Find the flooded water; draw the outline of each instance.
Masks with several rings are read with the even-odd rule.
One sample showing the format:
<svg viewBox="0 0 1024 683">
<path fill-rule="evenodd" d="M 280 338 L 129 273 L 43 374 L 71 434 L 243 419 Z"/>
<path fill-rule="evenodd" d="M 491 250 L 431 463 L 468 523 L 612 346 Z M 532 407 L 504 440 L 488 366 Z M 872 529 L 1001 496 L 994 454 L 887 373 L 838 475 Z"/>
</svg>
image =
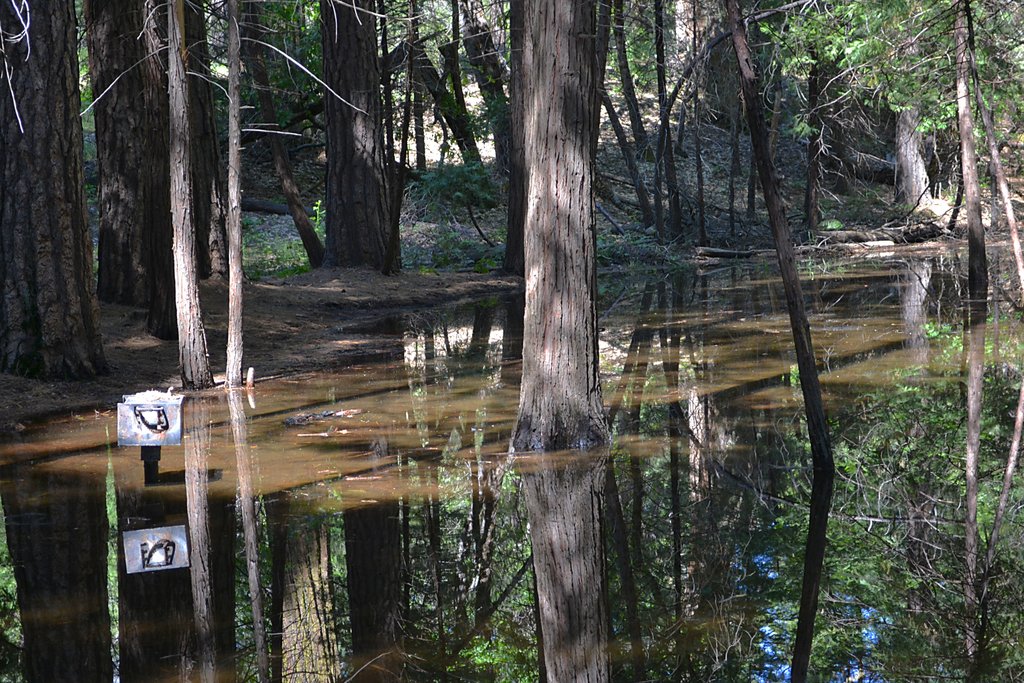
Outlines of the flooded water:
<svg viewBox="0 0 1024 683">
<path fill-rule="evenodd" d="M 615 443 L 608 452 L 508 457 L 517 403 L 522 308 L 513 300 L 410 317 L 378 336 L 382 361 L 316 376 L 263 382 L 254 393 L 185 400 L 183 445 L 164 447 L 147 478 L 138 447 L 118 447 L 114 412 L 71 416 L 39 425 L 0 447 L 0 489 L 5 535 L 0 541 L 0 681 L 337 681 L 513 681 L 568 680 L 559 656 L 548 662 L 537 644 L 586 648 L 581 658 L 598 671 L 610 660 L 613 681 L 787 681 L 799 599 L 810 487 L 810 460 L 784 296 L 770 265 L 749 264 L 645 279 L 607 278 L 601 282 L 601 369 Z M 1007 305 L 990 309 L 987 323 L 964 335 L 960 266 L 948 256 L 867 264 L 835 263 L 807 267 L 805 287 L 834 445 L 837 474 L 811 666 L 816 681 L 1018 680 L 1024 673 L 1021 491 L 1010 458 L 1022 373 L 1022 327 Z M 552 624 L 538 625 L 538 602 L 568 596 L 573 608 Z M 984 388 L 980 405 L 968 399 L 972 376 Z M 127 560 L 151 570 L 127 574 Z M 966 458 L 971 433 L 977 466 Z"/>
</svg>

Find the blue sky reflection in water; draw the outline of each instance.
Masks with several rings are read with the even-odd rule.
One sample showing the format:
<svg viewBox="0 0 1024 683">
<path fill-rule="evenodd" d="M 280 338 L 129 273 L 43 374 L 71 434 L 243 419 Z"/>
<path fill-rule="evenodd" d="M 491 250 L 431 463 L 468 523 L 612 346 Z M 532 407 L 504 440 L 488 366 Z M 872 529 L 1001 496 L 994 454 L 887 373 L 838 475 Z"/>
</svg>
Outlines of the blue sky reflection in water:
<svg viewBox="0 0 1024 683">
<path fill-rule="evenodd" d="M 0 680 L 57 680 L 59 667 L 74 667 L 90 680 L 178 680 L 184 661 L 194 678 L 256 680 L 257 662 L 240 511 L 251 487 L 257 513 L 256 546 L 271 669 L 283 676 L 316 670 L 318 681 L 372 670 L 413 680 L 536 681 L 538 666 L 531 530 L 552 520 L 527 493 L 527 473 L 547 466 L 507 457 L 519 381 L 514 302 L 495 301 L 476 307 L 414 315 L 376 336 L 382 362 L 263 384 L 244 403 L 246 442 L 237 450 L 226 399 L 186 400 L 186 446 L 163 449 L 159 486 L 145 487 L 137 450 L 108 446 L 115 429 L 110 411 L 51 420 L 0 446 L 5 537 L 0 549 Z M 593 456 L 587 480 L 602 511 L 598 528 L 604 584 L 566 588 L 607 594 L 614 680 L 785 681 L 797 611 L 810 476 L 799 389 L 781 290 L 768 265 L 749 264 L 649 279 L 607 278 L 601 282 L 602 374 L 616 441 L 609 455 Z M 839 470 L 811 669 L 820 680 L 905 681 L 946 677 L 1012 681 L 1023 670 L 1020 493 L 1012 484 L 991 564 L 984 555 L 997 510 L 1021 380 L 1021 328 L 1007 305 L 991 309 L 987 326 L 979 501 L 984 597 L 974 615 L 965 603 L 964 451 L 966 439 L 960 275 L 955 257 L 936 257 L 871 264 L 836 263 L 805 268 L 806 291 Z M 204 568 L 127 576 L 119 556 L 121 531 L 202 520 L 209 529 Z M 543 483 L 551 497 L 570 502 L 578 477 L 561 475 Z M 968 657 L 968 634 L 980 644 Z"/>
</svg>

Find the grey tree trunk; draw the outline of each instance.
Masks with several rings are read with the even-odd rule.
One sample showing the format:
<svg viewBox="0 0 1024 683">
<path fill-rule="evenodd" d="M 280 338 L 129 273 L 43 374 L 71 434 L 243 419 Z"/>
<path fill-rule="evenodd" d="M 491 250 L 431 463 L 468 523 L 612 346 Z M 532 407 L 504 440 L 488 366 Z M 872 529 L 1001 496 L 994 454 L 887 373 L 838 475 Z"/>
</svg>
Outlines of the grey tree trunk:
<svg viewBox="0 0 1024 683">
<path fill-rule="evenodd" d="M 596 447 L 608 443 L 609 433 L 603 412 L 598 364 L 596 298 L 596 236 L 593 193 L 595 142 L 594 130 L 598 120 L 599 77 L 593 39 L 597 32 L 595 2 L 556 3 L 551 0 L 526 0 L 523 5 L 524 38 L 522 82 L 523 120 L 516 123 L 525 129 L 525 158 L 528 178 L 524 238 L 527 280 L 522 390 L 512 447 L 516 452 Z"/>
<path fill-rule="evenodd" d="M 172 234 L 167 166 L 168 150 L 166 136 L 152 134 L 167 129 L 166 70 L 155 47 L 159 41 L 148 4 L 142 0 L 91 0 L 84 5 L 93 92 L 98 99 L 93 107 L 97 140 L 99 231 L 99 264 L 98 297 L 103 301 L 147 307 L 147 330 L 158 338 L 173 339 L 176 334 L 173 287 Z"/>
<path fill-rule="evenodd" d="M 380 94 L 380 61 L 376 31 L 375 7 L 372 0 L 358 0 L 350 5 L 321 0 L 322 33 L 325 84 L 350 104 L 341 101 L 331 93 L 325 93 L 327 141 L 326 246 L 324 266 L 368 266 L 378 270 L 384 267 L 389 220 L 389 206 L 385 180 L 384 144 Z"/>
<path fill-rule="evenodd" d="M 923 155 L 923 145 L 921 135 L 917 129 L 920 122 L 920 116 L 916 106 L 900 111 L 897 116 L 896 141 L 896 202 L 916 207 L 921 201 L 930 197 L 930 185 L 926 166 Z"/>
<path fill-rule="evenodd" d="M 241 183 L 240 179 L 241 163 L 240 127 L 241 93 L 240 83 L 241 71 L 241 48 L 240 31 L 241 15 L 238 0 L 227 0 L 229 81 L 228 86 L 228 139 L 227 206 L 226 225 L 228 240 L 229 286 L 228 337 L 227 343 L 225 380 L 228 387 L 239 387 L 242 382 L 243 334 L 243 285 L 241 215 Z"/>
<path fill-rule="evenodd" d="M 526 194 L 528 182 L 528 171 L 525 158 L 525 131 L 521 123 L 525 120 L 524 106 L 523 73 L 526 57 L 524 53 L 524 0 L 509 0 L 509 34 L 511 50 L 510 71 L 510 121 L 511 127 L 509 165 L 509 190 L 507 210 L 507 235 L 502 269 L 511 274 L 525 275 L 524 253 L 524 229 L 526 218 Z"/>
<path fill-rule="evenodd" d="M 0 69 L 0 88 L 5 93 L 0 99 L 0 372 L 39 377 L 85 378 L 106 371 L 99 328 L 99 317 L 92 271 L 92 246 L 87 227 L 82 164 L 82 133 L 79 115 L 80 96 L 77 52 L 69 47 L 77 44 L 73 4 L 34 5 L 28 36 L 15 44 L 5 39 L 3 61 L 7 69 Z M 15 4 L 0 5 L 0 25 L 13 28 L 29 18 L 17 16 Z"/>
<path fill-rule="evenodd" d="M 171 209 L 174 232 L 174 274 L 180 369 L 183 385 L 187 389 L 202 389 L 213 385 L 199 296 L 198 275 L 196 267 L 196 234 L 193 210 L 188 83 L 186 75 L 184 37 L 181 31 L 181 18 L 184 14 L 184 0 L 177 0 L 176 5 L 168 10 L 168 76 L 170 163 Z"/>
</svg>

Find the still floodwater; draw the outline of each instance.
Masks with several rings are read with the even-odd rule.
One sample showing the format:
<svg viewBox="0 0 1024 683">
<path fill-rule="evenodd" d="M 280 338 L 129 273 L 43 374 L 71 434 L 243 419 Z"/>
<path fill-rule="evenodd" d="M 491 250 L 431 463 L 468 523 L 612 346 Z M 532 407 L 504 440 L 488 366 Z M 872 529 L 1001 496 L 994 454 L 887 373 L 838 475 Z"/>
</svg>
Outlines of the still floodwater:
<svg viewBox="0 0 1024 683">
<path fill-rule="evenodd" d="M 406 319 L 401 334 L 380 334 L 381 362 L 308 378 L 265 382 L 250 396 L 185 400 L 185 445 L 163 448 L 158 485 L 145 486 L 138 449 L 117 448 L 114 414 L 79 415 L 48 423 L 0 446 L 0 493 L 6 534 L 0 543 L 0 680 L 66 681 L 258 680 L 261 667 L 276 681 L 536 681 L 547 663 L 538 654 L 537 601 L 553 590 L 580 597 L 571 627 L 598 652 L 609 652 L 615 681 L 785 681 L 795 625 L 810 483 L 809 457 L 784 299 L 771 267 L 756 264 L 641 281 L 602 284 L 602 370 L 615 439 L 611 452 L 511 459 L 506 455 L 517 404 L 520 308 L 512 301 Z M 946 257 L 866 265 L 833 265 L 808 273 L 806 288 L 835 447 L 837 480 L 812 664 L 819 680 L 1014 680 L 1024 672 L 1021 492 L 1012 475 L 1004 482 L 1022 373 L 1019 322 L 992 308 L 986 329 L 977 496 L 968 496 L 966 382 L 969 374 L 956 264 Z M 190 568 L 126 575 L 124 531 L 186 524 Z M 597 624 L 587 606 L 606 596 L 611 619 Z M 967 523 L 973 497 L 978 528 Z"/>
</svg>

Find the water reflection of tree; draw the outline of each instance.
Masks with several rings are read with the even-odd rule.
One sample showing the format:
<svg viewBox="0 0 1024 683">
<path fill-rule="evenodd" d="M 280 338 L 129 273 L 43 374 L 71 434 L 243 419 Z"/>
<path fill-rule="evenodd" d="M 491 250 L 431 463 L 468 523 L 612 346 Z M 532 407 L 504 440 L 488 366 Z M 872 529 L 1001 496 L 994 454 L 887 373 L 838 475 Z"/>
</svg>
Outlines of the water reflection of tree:
<svg viewBox="0 0 1024 683">
<path fill-rule="evenodd" d="M 21 660 L 24 679 L 30 683 L 47 683 L 66 680 L 107 681 L 112 679 L 111 636 L 107 589 L 107 556 L 108 528 L 102 476 L 60 473 L 52 464 L 20 467 L 4 473 L 1 495 L 6 525 L 7 544 L 14 570 L 23 639 Z"/>
</svg>

